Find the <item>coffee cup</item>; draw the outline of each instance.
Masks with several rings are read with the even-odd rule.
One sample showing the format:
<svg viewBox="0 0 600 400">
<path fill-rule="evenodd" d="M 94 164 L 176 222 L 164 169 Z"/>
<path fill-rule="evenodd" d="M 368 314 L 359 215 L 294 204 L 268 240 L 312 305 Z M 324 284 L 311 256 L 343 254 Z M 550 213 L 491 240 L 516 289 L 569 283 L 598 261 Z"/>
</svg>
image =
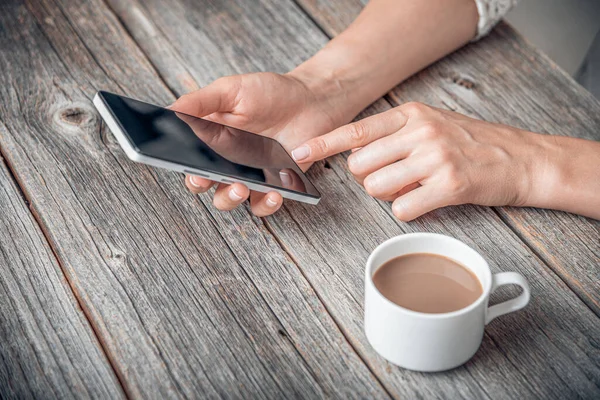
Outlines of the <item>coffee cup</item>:
<svg viewBox="0 0 600 400">
<path fill-rule="evenodd" d="M 376 248 L 367 260 L 365 276 L 365 333 L 370 344 L 379 354 L 392 363 L 407 369 L 428 372 L 448 370 L 461 365 L 470 359 L 477 351 L 482 341 L 485 326 L 499 316 L 522 309 L 528 304 L 530 297 L 530 288 L 524 277 L 516 272 L 503 272 L 492 275 L 489 265 L 481 255 L 461 241 L 444 235 L 428 233 L 413 233 L 398 236 L 388 240 Z M 414 311 L 400 306 L 389 300 L 379 292 L 373 281 L 373 276 L 378 269 L 387 262 L 397 257 L 417 253 L 428 253 L 446 257 L 462 265 L 475 275 L 481 284 L 482 293 L 474 302 L 459 310 L 443 313 L 427 313 Z M 513 299 L 488 307 L 489 297 L 499 286 L 515 284 L 522 288 L 522 293 Z"/>
</svg>

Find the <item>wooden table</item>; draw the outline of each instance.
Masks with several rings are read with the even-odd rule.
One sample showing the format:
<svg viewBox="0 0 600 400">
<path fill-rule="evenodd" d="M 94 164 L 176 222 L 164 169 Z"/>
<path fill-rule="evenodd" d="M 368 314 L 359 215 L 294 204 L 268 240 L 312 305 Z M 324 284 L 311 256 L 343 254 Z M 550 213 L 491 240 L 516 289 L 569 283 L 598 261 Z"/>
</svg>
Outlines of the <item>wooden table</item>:
<svg viewBox="0 0 600 400">
<path fill-rule="evenodd" d="M 285 72 L 310 56 L 352 21 L 362 7 L 360 0 L 226 0 L 3 0 L 0 9 L 0 398 L 25 397 L 163 398 L 168 397 L 505 398 L 600 398 L 600 222 L 578 216 L 545 210 L 464 206 L 439 210 L 408 224 L 396 221 L 388 204 L 371 199 L 350 177 L 342 155 L 313 167 L 308 175 L 325 195 L 318 207 L 288 201 L 274 217 L 255 218 L 246 206 L 225 214 L 212 208 L 210 196 L 191 196 L 184 187 L 181 175 L 130 163 L 95 111 L 90 101 L 98 88 L 164 104 L 223 75 L 256 71 Z M 407 371 L 387 363 L 370 348 L 363 333 L 363 269 L 367 256 L 382 240 L 412 231 L 442 232 L 469 243 L 489 260 L 494 271 L 515 270 L 526 276 L 532 287 L 532 301 L 524 311 L 499 318 L 488 326 L 481 349 L 467 365 L 444 373 L 426 374 Z M 600 103 L 503 23 L 490 36 L 459 51 L 400 85 L 362 114 L 371 115 L 411 99 L 531 130 L 600 140 Z M 507 289 L 493 298 L 496 302 L 516 293 Z"/>
</svg>

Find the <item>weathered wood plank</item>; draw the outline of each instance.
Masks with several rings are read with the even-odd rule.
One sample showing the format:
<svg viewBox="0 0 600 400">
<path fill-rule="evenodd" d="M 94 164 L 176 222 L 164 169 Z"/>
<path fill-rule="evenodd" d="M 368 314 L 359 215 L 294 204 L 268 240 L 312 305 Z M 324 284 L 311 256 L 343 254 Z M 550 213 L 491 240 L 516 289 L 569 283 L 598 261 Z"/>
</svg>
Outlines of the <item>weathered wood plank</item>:
<svg viewBox="0 0 600 400">
<path fill-rule="evenodd" d="M 78 305 L 54 255 L 43 234 L 26 205 L 25 201 L 0 156 L 0 390 L 0 398 L 123 398 L 122 389 L 92 329 Z"/>
<path fill-rule="evenodd" d="M 600 140 L 600 103 L 589 93 L 544 55 L 528 44 L 507 24 L 502 23 L 481 43 L 472 44 L 432 66 L 393 90 L 388 98 L 395 105 L 408 101 L 420 101 L 442 108 L 451 109 L 478 118 L 507 124 L 538 132 Z M 600 222 L 566 213 L 544 210 L 497 208 L 503 220 L 540 256 L 595 313 L 600 316 Z M 330 37 L 337 35 L 356 17 L 367 0 L 348 0 L 341 3 L 322 0 L 296 0 Z"/>
<path fill-rule="evenodd" d="M 390 214 L 389 205 L 377 202 L 366 195 L 347 172 L 344 157 L 334 157 L 327 168 L 322 162 L 309 171 L 311 176 L 325 195 L 318 207 L 312 207 L 290 202 L 276 215 L 265 219 L 265 223 L 299 266 L 348 338 L 390 392 L 398 397 L 555 397 L 592 396 L 599 393 L 600 372 L 597 350 L 600 324 L 598 319 L 513 233 L 490 208 L 465 206 L 441 210 L 410 224 L 398 223 Z M 464 367 L 442 374 L 429 375 L 408 372 L 392 366 L 377 356 L 368 345 L 362 331 L 362 274 L 367 255 L 375 246 L 391 236 L 416 230 L 445 233 L 462 239 L 482 252 L 491 262 L 495 271 L 518 270 L 528 277 L 533 286 L 534 298 L 527 311 L 497 320 L 489 328 L 482 349 L 472 361 Z M 145 2 L 108 0 L 131 33 L 175 92 L 181 94 L 188 90 L 190 74 L 200 87 L 221 74 L 266 70 L 285 72 L 303 59 L 297 54 L 310 55 L 324 44 L 327 38 L 314 27 L 291 2 L 265 2 L 245 9 L 243 1 L 211 3 L 172 0 L 167 3 L 158 0 Z M 219 49 L 209 46 L 191 50 L 187 37 L 199 43 L 219 43 Z M 385 101 L 379 101 L 367 114 L 391 107 Z M 182 69 L 189 73 L 184 80 L 169 72 Z M 273 26 L 293 32 L 286 35 L 272 33 Z M 157 42 L 172 49 L 156 52 Z M 562 371 L 571 371 L 570 379 L 563 381 Z M 164 54 L 178 54 L 177 58 L 165 59 Z M 282 18 L 286 22 L 285 29 L 277 25 Z M 583 347 L 572 347 L 573 340 Z M 233 40 L 228 32 L 237 32 Z M 157 34 L 153 36 L 146 35 L 149 30 Z M 276 4 L 276 17 L 271 13 Z"/>
<path fill-rule="evenodd" d="M 103 1 L 72 1 L 32 0 L 23 5 L 13 2 L 4 5 L 0 17 L 0 47 L 9 50 L 0 54 L 0 99 L 0 117 L 6 124 L 0 131 L 0 144 L 42 224 L 61 263 L 129 396 L 154 398 L 173 397 L 388 397 L 386 392 L 350 346 L 301 273 L 257 218 L 251 218 L 245 209 L 223 215 L 187 192 L 179 175 L 130 163 L 91 106 L 91 96 L 101 88 L 165 104 L 175 99 Z"/>
</svg>

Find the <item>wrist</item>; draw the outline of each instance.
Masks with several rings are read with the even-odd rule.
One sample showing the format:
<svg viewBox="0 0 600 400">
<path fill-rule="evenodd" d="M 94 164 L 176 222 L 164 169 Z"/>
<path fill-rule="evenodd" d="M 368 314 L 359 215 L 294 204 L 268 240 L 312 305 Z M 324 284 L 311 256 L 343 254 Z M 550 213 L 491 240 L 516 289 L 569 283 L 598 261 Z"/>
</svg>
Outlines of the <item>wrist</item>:
<svg viewBox="0 0 600 400">
<path fill-rule="evenodd" d="M 524 190 L 526 194 L 522 197 L 524 201 L 518 206 L 523 206 L 543 208 L 548 208 L 556 185 L 559 180 L 559 169 L 556 165 L 558 148 L 552 140 L 555 137 L 536 133 L 526 132 L 526 135 L 531 139 L 530 144 L 522 154 L 529 159 L 525 162 L 529 165 L 529 171 L 526 181 L 527 186 Z"/>
<path fill-rule="evenodd" d="M 358 113 L 354 114 L 348 103 L 348 97 L 347 92 L 344 88 L 342 82 L 331 74 L 325 71 L 316 71 L 306 68 L 299 67 L 285 74 L 299 83 L 305 88 L 308 95 L 307 103 L 309 108 L 319 112 L 323 112 L 330 116 L 332 123 L 331 129 L 334 129 L 351 121 Z"/>
<path fill-rule="evenodd" d="M 327 46 L 314 56 L 291 71 L 287 75 L 299 81 L 308 89 L 316 106 L 332 115 L 339 126 L 350 122 L 365 108 L 383 94 L 381 93 L 370 93 L 374 85 L 367 83 L 369 72 L 364 70 L 364 62 L 361 68 L 357 67 L 355 62 L 356 54 L 339 43 L 335 46 Z"/>
<path fill-rule="evenodd" d="M 532 185 L 531 196 L 525 205 L 533 207 L 565 210 L 570 209 L 571 195 L 577 191 L 578 173 L 574 171 L 573 156 L 581 152 L 571 146 L 577 145 L 579 140 L 560 136 L 536 134 L 538 146 L 537 151 L 538 156 L 534 161 L 536 170 Z"/>
<path fill-rule="evenodd" d="M 567 211 L 600 219 L 600 196 L 600 181 L 597 174 L 600 169 L 600 143 L 592 141 L 567 137 L 550 135 L 541 135 L 544 150 L 543 165 L 540 176 L 540 183 L 537 189 L 537 193 L 527 205 L 537 207 Z"/>
</svg>

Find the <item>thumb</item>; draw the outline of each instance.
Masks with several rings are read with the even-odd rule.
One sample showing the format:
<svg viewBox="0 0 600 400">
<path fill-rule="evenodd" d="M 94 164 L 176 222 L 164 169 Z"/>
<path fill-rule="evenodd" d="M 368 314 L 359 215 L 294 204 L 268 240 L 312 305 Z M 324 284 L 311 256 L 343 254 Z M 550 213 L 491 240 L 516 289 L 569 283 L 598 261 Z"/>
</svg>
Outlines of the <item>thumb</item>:
<svg viewBox="0 0 600 400">
<path fill-rule="evenodd" d="M 168 108 L 174 111 L 198 117 L 203 117 L 218 112 L 228 112 L 232 111 L 236 104 L 236 100 L 239 90 L 239 79 L 235 76 L 220 78 L 208 85 L 196 91 L 183 95 L 170 106 Z"/>
</svg>

